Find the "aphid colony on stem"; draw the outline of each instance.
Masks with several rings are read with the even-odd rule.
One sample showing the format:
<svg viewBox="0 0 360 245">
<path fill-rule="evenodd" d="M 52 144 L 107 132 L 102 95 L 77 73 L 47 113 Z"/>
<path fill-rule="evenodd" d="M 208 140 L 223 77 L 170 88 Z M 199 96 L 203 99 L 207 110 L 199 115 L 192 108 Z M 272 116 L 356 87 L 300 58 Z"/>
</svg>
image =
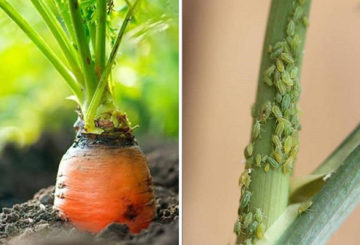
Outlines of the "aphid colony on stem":
<svg viewBox="0 0 360 245">
<path fill-rule="evenodd" d="M 300 44 L 300 39 L 296 31 L 299 24 L 307 28 L 308 24 L 307 17 L 303 15 L 302 6 L 306 0 L 298 0 L 294 2 L 294 8 L 284 31 L 286 37 L 267 48 L 271 62 L 263 74 L 263 81 L 266 85 L 275 89 L 275 95 L 272 101 L 267 101 L 262 105 L 259 106 L 259 111 L 257 111 L 255 105 L 252 109 L 252 114 L 254 121 L 251 137 L 251 141 L 245 149 L 246 165 L 246 169 L 241 176 L 239 182 L 241 186 L 241 197 L 238 212 L 238 218 L 235 223 L 234 228 L 235 235 L 243 237 L 242 244 L 251 245 L 259 239 L 263 238 L 266 227 L 263 223 L 263 214 L 261 209 L 250 210 L 249 205 L 252 195 L 249 189 L 251 182 L 251 173 L 253 168 L 262 168 L 266 172 L 280 168 L 283 174 L 291 174 L 298 150 L 298 133 L 300 126 L 298 118 L 299 111 L 297 104 L 300 94 L 299 73 L 297 52 Z M 272 140 L 273 148 L 271 155 L 263 155 L 256 151 L 255 144 L 260 137 L 265 125 L 269 119 L 275 119 L 275 125 L 272 135 Z M 306 210 L 306 206 L 302 209 Z"/>
</svg>

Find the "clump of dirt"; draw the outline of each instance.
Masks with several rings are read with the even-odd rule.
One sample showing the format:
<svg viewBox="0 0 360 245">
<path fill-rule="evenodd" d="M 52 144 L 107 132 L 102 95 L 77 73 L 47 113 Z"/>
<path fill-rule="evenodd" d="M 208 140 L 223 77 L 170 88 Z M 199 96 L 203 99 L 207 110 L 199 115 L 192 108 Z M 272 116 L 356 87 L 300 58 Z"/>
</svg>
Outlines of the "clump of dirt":
<svg viewBox="0 0 360 245">
<path fill-rule="evenodd" d="M 126 225 L 120 224 L 111 224 L 98 234 L 93 234 L 79 231 L 68 222 L 61 219 L 56 211 L 52 209 L 54 198 L 54 187 L 52 186 L 41 190 L 34 195 L 33 199 L 21 204 L 17 204 L 10 208 L 3 208 L 0 214 L 0 244 L 21 245 L 86 245 L 98 244 L 105 245 L 143 245 L 148 244 L 165 245 L 178 244 L 178 196 L 177 192 L 178 188 L 178 163 L 177 146 L 175 143 L 172 147 L 155 150 L 148 154 L 149 166 L 154 178 L 157 213 L 155 218 L 151 225 L 139 234 L 135 235 L 130 233 Z"/>
</svg>

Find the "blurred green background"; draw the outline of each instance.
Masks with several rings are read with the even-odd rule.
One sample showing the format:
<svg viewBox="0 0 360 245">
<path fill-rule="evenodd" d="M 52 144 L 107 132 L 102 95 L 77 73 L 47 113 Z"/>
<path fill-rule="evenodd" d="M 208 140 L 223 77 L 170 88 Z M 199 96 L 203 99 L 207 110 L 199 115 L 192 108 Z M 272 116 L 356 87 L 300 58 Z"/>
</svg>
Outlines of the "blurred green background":
<svg viewBox="0 0 360 245">
<path fill-rule="evenodd" d="M 145 137 L 178 137 L 178 56 L 178 0 L 144 0 L 141 9 L 137 10 L 135 20 L 137 24 L 128 32 L 121 45 L 117 63 L 112 75 L 113 81 L 113 87 L 116 103 L 128 116 L 133 125 L 140 125 L 135 131 L 136 136 Z M 0 10 L 0 122 L 0 148 L 9 142 L 25 145 L 35 142 L 44 131 L 59 132 L 65 128 L 71 128 L 76 119 L 75 103 L 65 98 L 72 94 L 60 76 L 35 46 L 17 26 Z M 56 43 L 35 9 L 29 1 L 17 0 L 9 0 L 16 8 L 35 28 L 44 38 L 50 47 L 56 50 Z M 115 0 L 115 9 L 125 2 Z"/>
</svg>

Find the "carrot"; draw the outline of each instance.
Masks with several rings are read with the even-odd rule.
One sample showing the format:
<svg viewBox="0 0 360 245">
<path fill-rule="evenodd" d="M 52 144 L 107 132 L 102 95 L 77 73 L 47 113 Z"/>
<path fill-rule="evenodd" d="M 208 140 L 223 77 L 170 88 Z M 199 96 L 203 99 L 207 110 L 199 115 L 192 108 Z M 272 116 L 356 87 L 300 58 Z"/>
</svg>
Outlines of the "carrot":
<svg viewBox="0 0 360 245">
<path fill-rule="evenodd" d="M 99 141 L 99 135 L 96 140 L 90 140 L 86 136 L 82 143 L 81 140 L 74 143 L 63 157 L 59 166 L 55 195 L 54 207 L 59 210 L 61 215 L 65 218 L 69 219 L 78 229 L 93 232 L 99 232 L 109 224 L 114 222 L 126 224 L 132 233 L 138 233 L 143 229 L 147 227 L 153 219 L 155 214 L 155 210 L 154 195 L 152 185 L 152 179 L 147 165 L 147 161 L 144 155 L 136 144 L 132 143 L 130 145 L 123 142 L 119 144 L 110 143 L 106 141 Z"/>
</svg>

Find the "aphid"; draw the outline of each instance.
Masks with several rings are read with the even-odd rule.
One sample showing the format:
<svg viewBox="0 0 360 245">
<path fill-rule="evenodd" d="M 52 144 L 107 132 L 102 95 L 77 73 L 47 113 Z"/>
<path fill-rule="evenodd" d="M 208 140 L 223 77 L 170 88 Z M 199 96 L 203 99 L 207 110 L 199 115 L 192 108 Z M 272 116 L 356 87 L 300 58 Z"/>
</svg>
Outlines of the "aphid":
<svg viewBox="0 0 360 245">
<path fill-rule="evenodd" d="M 241 233 L 241 223 L 239 219 L 238 218 L 234 225 L 234 229 L 233 230 L 234 232 L 238 237 Z"/>
<path fill-rule="evenodd" d="M 299 149 L 299 145 L 295 145 L 295 147 L 294 145 L 291 151 L 290 154 L 291 157 L 295 158 L 297 154 Z"/>
<path fill-rule="evenodd" d="M 276 68 L 276 67 L 274 64 L 272 65 L 268 68 L 265 70 L 264 74 L 265 76 L 269 76 L 270 77 L 272 75 Z"/>
<path fill-rule="evenodd" d="M 260 167 L 261 165 L 261 163 L 262 159 L 261 154 L 258 153 L 255 158 L 255 162 L 257 167 Z"/>
<path fill-rule="evenodd" d="M 291 149 L 293 144 L 292 143 L 292 138 L 293 140 L 292 136 L 287 136 L 284 142 L 284 151 L 286 154 L 290 152 Z"/>
<path fill-rule="evenodd" d="M 284 111 L 289 108 L 291 100 L 289 95 L 287 94 L 285 94 L 282 100 L 281 106 L 283 111 Z"/>
<path fill-rule="evenodd" d="M 282 113 L 280 109 L 277 105 L 273 105 L 272 107 L 272 111 L 275 117 L 278 118 L 282 118 Z"/>
<path fill-rule="evenodd" d="M 268 101 L 262 106 L 260 114 L 260 120 L 261 122 L 265 122 L 267 120 L 271 113 L 271 107 L 272 109 L 271 103 L 272 102 Z"/>
<path fill-rule="evenodd" d="M 246 148 L 245 155 L 247 158 L 251 156 L 252 156 L 253 150 L 253 144 L 251 143 L 249 143 Z"/>
<path fill-rule="evenodd" d="M 308 210 L 312 205 L 312 201 L 310 200 L 303 202 L 299 208 L 298 209 L 298 215 L 299 215 Z"/>
<path fill-rule="evenodd" d="M 293 167 L 294 159 L 291 155 L 285 162 L 283 166 L 283 173 L 286 174 L 292 171 Z"/>
<path fill-rule="evenodd" d="M 284 112 L 284 118 L 290 119 L 288 118 L 290 118 L 290 113 L 288 109 L 287 108 Z"/>
<path fill-rule="evenodd" d="M 295 34 L 293 38 L 291 40 L 289 39 L 290 42 L 289 43 L 290 46 L 293 51 L 297 51 L 296 50 L 298 47 L 300 43 L 300 39 L 298 35 L 299 34 Z"/>
<path fill-rule="evenodd" d="M 291 86 L 293 85 L 293 81 L 290 77 L 290 73 L 289 75 L 288 71 L 285 70 L 281 75 L 282 75 L 282 80 L 286 85 Z"/>
<path fill-rule="evenodd" d="M 250 169 L 252 167 L 253 163 L 253 157 L 248 157 L 250 158 L 247 158 L 245 166 L 246 166 L 246 169 Z"/>
<path fill-rule="evenodd" d="M 281 103 L 282 99 L 282 95 L 280 93 L 276 93 L 276 94 L 275 98 L 277 103 Z"/>
<path fill-rule="evenodd" d="M 283 80 L 280 80 L 277 85 L 278 91 L 279 91 L 281 95 L 285 95 L 287 91 L 286 86 L 282 81 Z"/>
<path fill-rule="evenodd" d="M 277 58 L 283 51 L 283 48 L 281 47 L 275 50 L 271 53 L 270 58 L 273 60 Z"/>
<path fill-rule="evenodd" d="M 258 225 L 258 222 L 256 221 L 252 222 L 248 227 L 248 232 L 251 234 L 255 231 Z"/>
<path fill-rule="evenodd" d="M 244 223 L 244 227 L 247 228 L 253 221 L 253 216 L 252 212 L 250 212 L 245 216 Z"/>
<path fill-rule="evenodd" d="M 243 209 L 247 206 L 251 198 L 252 193 L 249 191 L 245 191 L 244 195 L 242 196 L 241 201 L 240 208 Z"/>
<path fill-rule="evenodd" d="M 279 85 L 278 84 L 281 80 L 281 74 L 277 69 L 274 74 L 274 81 L 275 85 Z"/>
<path fill-rule="evenodd" d="M 267 172 L 269 171 L 270 167 L 271 166 L 267 163 L 264 168 L 264 171 Z"/>
<path fill-rule="evenodd" d="M 303 9 L 299 6 L 297 6 L 294 12 L 293 19 L 294 17 L 294 21 L 298 21 L 301 17 L 303 14 Z"/>
<path fill-rule="evenodd" d="M 274 168 L 278 168 L 279 167 L 279 163 L 274 159 L 272 157 L 268 157 L 267 162 Z"/>
<path fill-rule="evenodd" d="M 251 239 L 246 239 L 244 245 L 253 245 L 253 244 Z"/>
<path fill-rule="evenodd" d="M 291 135 L 294 129 L 293 128 L 291 125 L 292 124 L 285 124 L 284 133 L 285 136 Z"/>
<path fill-rule="evenodd" d="M 278 41 L 280 42 L 275 43 L 274 48 L 275 50 L 283 47 L 284 42 L 282 41 Z"/>
<path fill-rule="evenodd" d="M 283 160 L 283 154 L 281 150 L 282 149 L 276 148 L 274 152 L 273 151 L 273 155 L 275 159 L 278 163 L 281 163 Z"/>
<path fill-rule="evenodd" d="M 285 127 L 285 130 L 287 126 L 291 126 L 291 124 L 287 119 L 283 118 L 278 118 L 278 121 L 284 123 Z"/>
<path fill-rule="evenodd" d="M 257 120 L 256 120 L 253 127 L 252 134 L 253 139 L 259 138 L 257 137 L 259 136 L 261 129 L 261 125 L 259 121 Z"/>
<path fill-rule="evenodd" d="M 248 188 L 251 182 L 251 177 L 248 173 L 248 171 L 244 171 L 241 175 L 239 179 L 239 186 L 244 186 Z"/>
<path fill-rule="evenodd" d="M 276 127 L 275 132 L 275 133 L 278 137 L 282 137 L 281 136 L 284 130 L 285 126 L 283 122 L 279 122 Z"/>
<path fill-rule="evenodd" d="M 282 144 L 280 139 L 277 135 L 273 135 L 272 140 L 276 148 L 282 149 L 280 148 L 282 148 Z"/>
<path fill-rule="evenodd" d="M 288 53 L 281 53 L 280 57 L 285 63 L 289 64 L 293 64 L 295 62 L 292 56 Z"/>
<path fill-rule="evenodd" d="M 297 76 L 298 72 L 298 68 L 296 66 L 294 67 L 290 70 L 290 78 L 295 79 Z"/>
<path fill-rule="evenodd" d="M 266 76 L 264 76 L 264 80 L 265 84 L 269 85 L 267 86 L 272 86 L 273 84 L 273 83 L 270 77 Z"/>
<path fill-rule="evenodd" d="M 258 239 L 262 239 L 264 235 L 265 229 L 265 225 L 262 223 L 260 223 L 257 228 L 256 233 Z"/>
<path fill-rule="evenodd" d="M 255 212 L 255 219 L 260 223 L 262 220 L 262 212 L 260 208 L 257 208 Z"/>
<path fill-rule="evenodd" d="M 276 66 L 278 71 L 280 72 L 284 72 L 285 68 L 283 63 L 281 59 L 277 59 L 276 62 Z"/>
<path fill-rule="evenodd" d="M 295 24 L 293 20 L 290 20 L 287 27 L 287 35 L 292 36 L 295 34 Z"/>
<path fill-rule="evenodd" d="M 309 25 L 309 21 L 307 16 L 305 16 L 302 18 L 302 22 L 304 26 L 304 27 L 308 27 Z"/>
<path fill-rule="evenodd" d="M 268 48 L 268 52 L 271 53 L 273 49 L 272 45 L 270 44 Z"/>
</svg>

